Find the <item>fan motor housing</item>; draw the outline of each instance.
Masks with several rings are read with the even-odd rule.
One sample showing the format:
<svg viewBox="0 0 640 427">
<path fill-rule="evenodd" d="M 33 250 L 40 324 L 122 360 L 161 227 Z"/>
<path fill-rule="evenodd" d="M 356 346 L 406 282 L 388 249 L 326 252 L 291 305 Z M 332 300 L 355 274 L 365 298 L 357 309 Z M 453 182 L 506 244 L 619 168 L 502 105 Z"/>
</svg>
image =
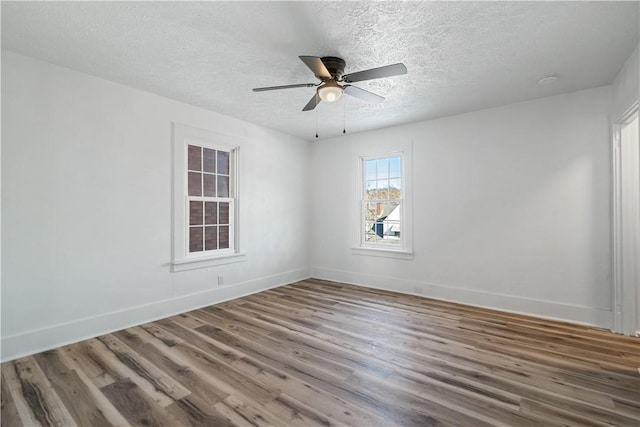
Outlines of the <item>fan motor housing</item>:
<svg viewBox="0 0 640 427">
<path fill-rule="evenodd" d="M 336 57 L 329 56 L 325 57 L 322 57 L 321 60 L 333 78 L 333 79 L 337 80 L 341 77 L 344 72 L 345 67 L 346 63 L 343 59 Z"/>
</svg>

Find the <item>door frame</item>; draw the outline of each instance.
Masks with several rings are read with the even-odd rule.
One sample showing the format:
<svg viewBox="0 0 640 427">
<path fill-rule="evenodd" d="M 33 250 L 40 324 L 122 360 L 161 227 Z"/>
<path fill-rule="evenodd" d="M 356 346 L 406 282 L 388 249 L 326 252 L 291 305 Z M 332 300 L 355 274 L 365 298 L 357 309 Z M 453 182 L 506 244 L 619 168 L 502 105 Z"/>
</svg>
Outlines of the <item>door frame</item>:
<svg viewBox="0 0 640 427">
<path fill-rule="evenodd" d="M 640 310 L 640 307 L 636 307 L 635 297 L 632 303 L 625 304 L 624 295 L 630 293 L 634 294 L 640 290 L 625 290 L 623 267 L 623 236 L 629 232 L 629 226 L 624 225 L 622 219 L 623 208 L 621 142 L 622 129 L 631 122 L 639 111 L 639 104 L 637 100 L 612 126 L 612 144 L 611 148 L 612 158 L 612 262 L 613 296 L 613 315 L 614 331 L 629 335 L 638 334 L 635 323 L 636 315 L 636 310 Z M 635 239 L 634 245 L 637 251 L 640 251 L 640 240 L 637 233 L 630 233 Z"/>
</svg>

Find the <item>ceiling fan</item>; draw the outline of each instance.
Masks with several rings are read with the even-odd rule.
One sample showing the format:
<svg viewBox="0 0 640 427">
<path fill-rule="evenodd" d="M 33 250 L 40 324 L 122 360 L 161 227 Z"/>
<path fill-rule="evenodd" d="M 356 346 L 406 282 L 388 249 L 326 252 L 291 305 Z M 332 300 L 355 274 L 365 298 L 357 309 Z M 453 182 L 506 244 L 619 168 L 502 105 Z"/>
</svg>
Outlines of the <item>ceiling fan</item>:
<svg viewBox="0 0 640 427">
<path fill-rule="evenodd" d="M 303 87 L 317 87 L 315 94 L 301 111 L 311 111 L 322 101 L 331 103 L 337 101 L 341 96 L 343 92 L 349 95 L 371 103 L 382 102 L 384 97 L 352 85 L 350 83 L 405 74 L 407 70 L 404 64 L 399 63 L 343 75 L 346 62 L 341 58 L 329 56 L 325 57 L 305 56 L 298 57 L 309 67 L 321 83 L 307 83 L 257 88 L 252 89 L 256 92 Z"/>
</svg>

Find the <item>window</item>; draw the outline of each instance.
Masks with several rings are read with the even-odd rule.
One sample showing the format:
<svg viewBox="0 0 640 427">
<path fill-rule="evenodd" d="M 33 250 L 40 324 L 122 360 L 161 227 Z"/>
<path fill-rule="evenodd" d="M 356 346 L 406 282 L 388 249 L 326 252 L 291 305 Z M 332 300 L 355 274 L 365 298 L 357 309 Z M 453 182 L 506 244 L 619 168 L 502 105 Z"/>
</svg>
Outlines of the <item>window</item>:
<svg viewBox="0 0 640 427">
<path fill-rule="evenodd" d="M 363 159 L 363 171 L 362 218 L 363 222 L 362 241 L 363 245 L 377 245 L 401 247 L 402 239 L 402 201 L 403 197 L 402 172 L 402 157 L 398 155 L 388 157 Z"/>
<path fill-rule="evenodd" d="M 233 250 L 233 213 L 234 209 L 233 186 L 230 164 L 233 159 L 233 151 L 219 148 L 215 149 L 204 146 L 188 144 L 187 149 L 188 179 L 187 206 L 189 220 L 187 225 L 188 253 L 192 255 L 217 251 Z"/>
<path fill-rule="evenodd" d="M 239 147 L 228 143 L 229 137 L 219 135 L 213 132 L 174 124 L 174 209 L 173 228 L 174 232 L 173 253 L 174 271 L 218 265 L 242 260 L 238 248 L 238 226 L 237 203 L 238 193 L 237 176 Z"/>
<path fill-rule="evenodd" d="M 359 245 L 353 250 L 354 254 L 363 255 L 389 256 L 397 258 L 412 259 L 410 232 L 410 206 L 407 197 L 407 172 L 410 166 L 405 163 L 405 157 L 403 152 L 398 152 L 372 156 L 360 157 L 360 172 Z"/>
</svg>

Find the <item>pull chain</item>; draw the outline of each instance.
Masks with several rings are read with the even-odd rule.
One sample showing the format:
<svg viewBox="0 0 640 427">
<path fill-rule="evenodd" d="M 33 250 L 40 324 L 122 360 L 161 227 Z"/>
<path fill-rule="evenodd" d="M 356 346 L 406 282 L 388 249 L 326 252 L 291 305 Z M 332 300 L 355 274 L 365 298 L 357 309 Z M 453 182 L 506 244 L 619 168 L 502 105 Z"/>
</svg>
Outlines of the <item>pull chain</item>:
<svg viewBox="0 0 640 427">
<path fill-rule="evenodd" d="M 317 91 L 315 96 L 316 98 L 315 119 L 316 117 L 316 132 L 315 137 L 318 138 L 318 107 L 317 109 L 318 101 L 318 96 Z"/>
<path fill-rule="evenodd" d="M 346 99 L 343 98 L 343 134 L 346 134 Z"/>
</svg>

